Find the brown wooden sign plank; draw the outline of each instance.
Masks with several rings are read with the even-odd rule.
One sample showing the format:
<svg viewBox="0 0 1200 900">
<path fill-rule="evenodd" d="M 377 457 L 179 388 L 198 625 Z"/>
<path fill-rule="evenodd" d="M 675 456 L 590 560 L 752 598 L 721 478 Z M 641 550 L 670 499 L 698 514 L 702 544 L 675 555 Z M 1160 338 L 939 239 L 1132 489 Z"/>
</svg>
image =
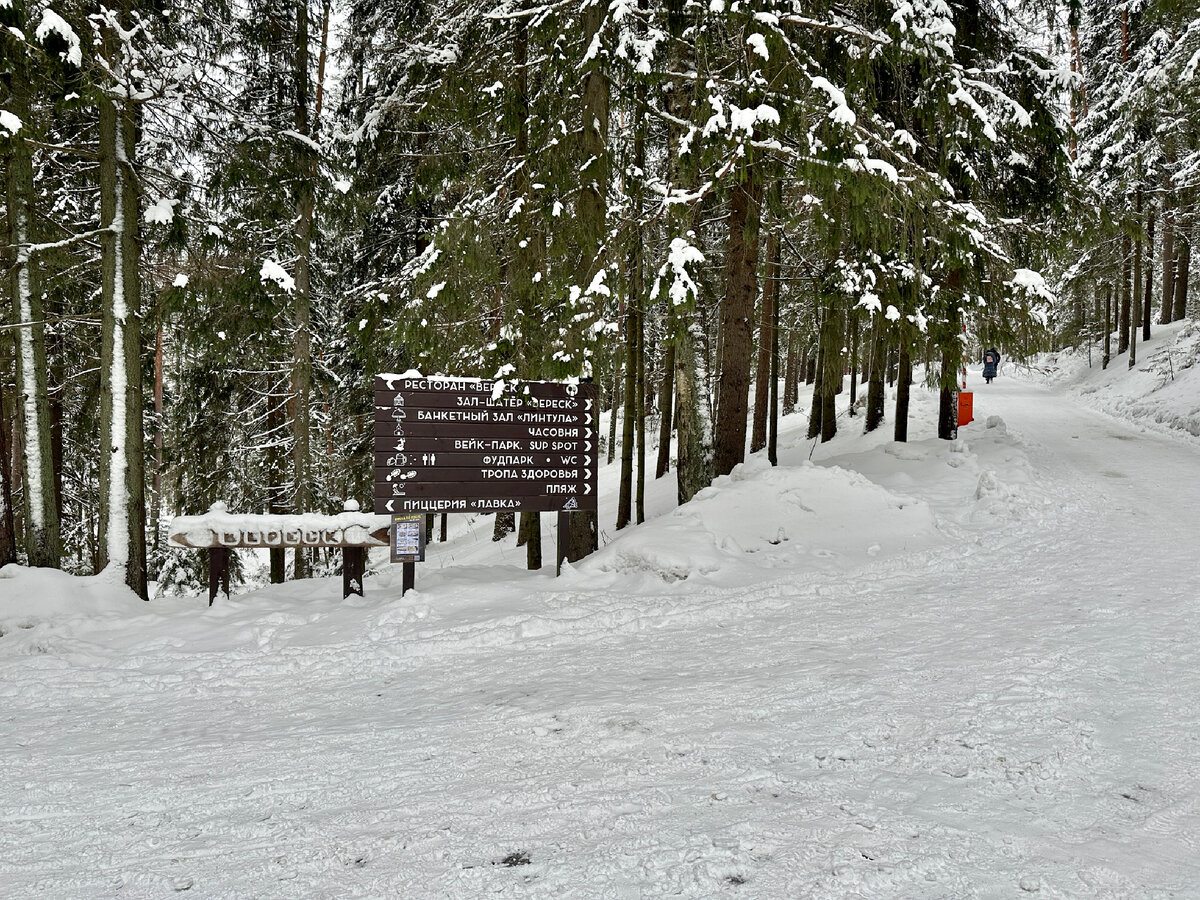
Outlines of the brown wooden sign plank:
<svg viewBox="0 0 1200 900">
<path fill-rule="evenodd" d="M 579 482 L 592 481 L 596 470 L 591 464 L 578 463 L 567 466 L 538 466 L 532 467 L 510 466 L 452 467 L 447 466 L 382 468 L 375 470 L 375 484 L 382 485 L 422 484 L 438 482 L 485 483 L 504 481 L 528 482 L 535 485 L 563 481 Z"/>
<path fill-rule="evenodd" d="M 375 452 L 375 468 L 388 470 L 398 467 L 429 466 L 458 468 L 471 467 L 521 466 L 525 467 L 544 466 L 562 467 L 571 466 L 579 467 L 588 462 L 594 469 L 596 460 L 594 455 L 584 451 L 581 444 L 575 451 L 563 453 L 527 450 L 487 453 L 446 451 L 441 449 L 379 452 Z"/>
<path fill-rule="evenodd" d="M 596 486 L 589 482 L 566 480 L 554 482 L 539 482 L 512 480 L 506 481 L 472 482 L 450 482 L 374 484 L 374 499 L 405 496 L 454 498 L 459 497 L 523 497 L 527 496 L 594 497 L 596 493 Z"/>
<path fill-rule="evenodd" d="M 555 425 L 588 426 L 593 421 L 591 413 L 580 410 L 548 410 L 527 408 L 513 409 L 487 407 L 476 409 L 397 407 L 389 407 L 384 409 L 376 408 L 376 423 L 399 423 L 408 427 L 428 425 L 466 423 L 484 425 Z"/>
<path fill-rule="evenodd" d="M 466 451 L 485 453 L 511 452 L 516 453 L 539 452 L 595 454 L 598 442 L 592 438 L 574 439 L 535 439 L 501 438 L 474 436 L 460 437 L 391 436 L 375 436 L 374 446 L 375 454 Z"/>
<path fill-rule="evenodd" d="M 376 498 L 373 505 L 378 514 L 413 512 L 430 513 L 554 512 L 596 511 L 595 495 L 583 498 L 551 496 L 504 498 L 481 498 L 477 497 L 451 498 L 410 497 L 406 498 Z"/>
<path fill-rule="evenodd" d="M 581 396 L 533 397 L 517 394 L 505 394 L 495 398 L 488 394 L 449 392 L 403 392 L 375 391 L 374 400 L 377 411 L 400 407 L 485 409 L 532 409 L 548 411 L 559 410 L 593 412 L 597 409 L 595 398 Z"/>
<path fill-rule="evenodd" d="M 485 379 L 456 379 L 425 376 L 410 377 L 398 375 L 376 375 L 374 381 L 374 391 L 379 392 L 406 393 L 426 392 L 468 394 L 491 396 L 496 395 L 496 381 Z M 534 397 L 587 397 L 594 400 L 599 396 L 598 385 L 590 383 L 570 384 L 554 382 L 520 381 L 514 383 L 505 381 L 501 394 Z"/>
<path fill-rule="evenodd" d="M 593 433 L 593 429 L 585 422 L 574 424 L 520 424 L 492 423 L 418 423 L 383 421 L 376 420 L 374 427 L 374 437 L 435 437 L 440 438 L 473 437 L 524 440 L 540 439 L 553 440 L 583 440 Z"/>
</svg>

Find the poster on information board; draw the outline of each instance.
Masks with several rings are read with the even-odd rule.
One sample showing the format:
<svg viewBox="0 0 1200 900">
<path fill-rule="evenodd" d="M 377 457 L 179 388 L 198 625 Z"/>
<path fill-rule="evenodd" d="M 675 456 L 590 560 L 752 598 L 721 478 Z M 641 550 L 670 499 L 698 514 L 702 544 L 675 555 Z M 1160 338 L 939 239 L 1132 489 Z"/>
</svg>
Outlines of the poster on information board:
<svg viewBox="0 0 1200 900">
<path fill-rule="evenodd" d="M 397 514 L 392 516 L 391 563 L 408 563 L 423 562 L 425 558 L 426 536 L 426 514 Z"/>
</svg>

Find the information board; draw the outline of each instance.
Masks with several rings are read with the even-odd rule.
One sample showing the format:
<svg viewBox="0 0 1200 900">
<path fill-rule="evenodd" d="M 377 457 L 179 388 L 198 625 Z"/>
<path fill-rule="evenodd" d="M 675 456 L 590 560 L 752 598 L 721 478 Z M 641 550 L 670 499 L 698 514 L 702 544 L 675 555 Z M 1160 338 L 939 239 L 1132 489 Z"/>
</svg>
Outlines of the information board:
<svg viewBox="0 0 1200 900">
<path fill-rule="evenodd" d="M 408 375 L 382 375 L 375 378 L 375 460 L 374 501 L 376 513 L 402 513 L 595 510 L 598 453 L 597 410 L 598 390 L 595 385 L 548 382 L 516 382 L 439 378 Z"/>
<path fill-rule="evenodd" d="M 425 561 L 426 531 L 426 515 L 422 514 L 401 514 L 392 516 L 390 562 L 395 563 L 412 563 Z"/>
</svg>

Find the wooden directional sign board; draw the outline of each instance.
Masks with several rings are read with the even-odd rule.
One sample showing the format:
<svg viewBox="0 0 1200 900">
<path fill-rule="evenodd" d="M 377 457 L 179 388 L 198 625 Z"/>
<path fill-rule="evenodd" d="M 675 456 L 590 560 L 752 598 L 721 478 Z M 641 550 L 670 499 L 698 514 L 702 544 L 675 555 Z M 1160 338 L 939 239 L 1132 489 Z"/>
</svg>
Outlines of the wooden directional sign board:
<svg viewBox="0 0 1200 900">
<path fill-rule="evenodd" d="M 382 375 L 375 378 L 375 472 L 374 505 L 377 513 L 400 513 L 595 510 L 598 452 L 597 413 L 598 388 L 594 385 L 541 382 L 496 383 L 488 380 L 448 379 L 403 375 Z"/>
</svg>

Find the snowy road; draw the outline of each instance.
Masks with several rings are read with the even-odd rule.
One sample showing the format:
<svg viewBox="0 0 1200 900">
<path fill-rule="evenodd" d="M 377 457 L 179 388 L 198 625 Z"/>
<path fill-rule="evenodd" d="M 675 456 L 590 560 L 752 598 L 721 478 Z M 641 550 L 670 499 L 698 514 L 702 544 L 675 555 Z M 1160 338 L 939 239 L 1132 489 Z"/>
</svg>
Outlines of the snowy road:
<svg viewBox="0 0 1200 900">
<path fill-rule="evenodd" d="M 851 435 L 815 450 L 797 437 L 785 442 L 781 471 L 752 466 L 742 480 L 720 482 L 692 516 L 654 519 L 560 580 L 482 562 L 430 571 L 402 601 L 389 572 L 369 581 L 367 600 L 343 606 L 332 583 L 278 586 L 207 610 L 193 602 L 17 622 L 0 641 L 0 895 L 7 897 L 395 897 L 1112 898 L 1200 898 L 1200 623 L 1194 536 L 1200 532 L 1200 448 L 1084 410 L 1063 394 L 1009 377 L 977 390 L 976 416 L 957 447 L 923 437 L 902 447 Z M 59 589 L 39 572 L 12 583 Z M 932 420 L 925 395 L 913 416 Z"/>
</svg>

